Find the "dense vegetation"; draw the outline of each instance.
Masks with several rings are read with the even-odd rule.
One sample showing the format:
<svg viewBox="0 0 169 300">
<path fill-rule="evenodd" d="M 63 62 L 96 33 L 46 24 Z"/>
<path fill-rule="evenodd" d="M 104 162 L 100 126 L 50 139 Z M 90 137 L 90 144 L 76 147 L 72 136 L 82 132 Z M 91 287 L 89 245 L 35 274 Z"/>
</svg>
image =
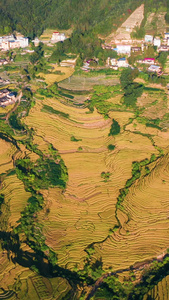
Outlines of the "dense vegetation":
<svg viewBox="0 0 169 300">
<path fill-rule="evenodd" d="M 132 70 L 131 68 L 127 68 L 122 71 L 120 79 L 122 88 L 123 88 L 124 94 L 124 104 L 128 107 L 135 107 L 136 105 L 137 98 L 142 95 L 143 89 L 143 85 L 132 81 L 137 77 L 139 72 L 138 71 L 137 69 Z"/>
<path fill-rule="evenodd" d="M 57 0 L 59 1 L 51 0 L 35 0 L 37 1 L 29 0 L 2 0 L 0 4 L 0 16 L 1 20 L 0 29 L 0 34 L 6 34 L 15 29 L 23 34 L 32 38 L 33 37 L 41 34 L 45 27 L 63 29 L 67 29 L 73 26 L 75 29 L 79 29 L 83 31 L 87 31 L 91 30 L 97 33 L 106 34 L 113 29 L 117 29 L 120 24 L 129 16 L 134 9 L 140 5 L 143 1 L 139 0 L 138 1 L 128 0 L 129 1 L 121 0 L 112 0 L 108 1 L 102 0 L 95 1 L 87 0 L 83 1 L 75 0 Z M 166 0 L 156 1 L 149 0 L 144 2 L 148 10 L 153 8 L 156 9 L 161 6 L 166 4 Z"/>
<path fill-rule="evenodd" d="M 106 61 L 106 60 L 109 56 L 113 57 L 117 57 L 117 55 L 115 51 L 105 50 L 103 50 L 101 46 L 102 42 L 99 38 L 98 40 L 97 34 L 91 31 L 89 32 L 85 32 L 81 30 L 77 29 L 79 30 L 75 30 L 70 38 L 64 41 L 64 43 L 57 43 L 55 47 L 52 55 L 50 59 L 51 61 L 55 61 L 59 62 L 64 59 L 69 57 L 68 53 L 79 54 L 76 64 L 78 66 L 82 66 L 85 58 L 89 59 L 95 57 L 98 59 L 99 65 L 103 65 Z M 95 63 L 97 66 L 97 60 Z"/>
</svg>

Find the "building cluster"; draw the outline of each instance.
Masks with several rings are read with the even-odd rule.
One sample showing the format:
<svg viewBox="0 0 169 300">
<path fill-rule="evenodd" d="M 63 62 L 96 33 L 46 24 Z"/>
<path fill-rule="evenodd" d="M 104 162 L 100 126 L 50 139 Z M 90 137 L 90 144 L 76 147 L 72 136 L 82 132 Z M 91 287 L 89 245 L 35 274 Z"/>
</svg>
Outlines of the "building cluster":
<svg viewBox="0 0 169 300">
<path fill-rule="evenodd" d="M 15 38 L 14 35 L 10 35 L 8 36 L 4 36 L 0 37 L 0 49 L 4 50 L 8 50 L 16 48 L 24 48 L 28 46 L 29 44 L 29 42 L 28 38 L 19 36 L 20 37 Z"/>
<path fill-rule="evenodd" d="M 134 44 L 138 43 L 135 41 L 129 40 L 123 41 L 123 43 L 116 41 L 116 45 L 115 47 L 111 46 L 113 45 L 107 44 L 102 45 L 103 49 L 107 49 L 116 51 L 118 55 L 126 55 L 130 56 L 132 52 L 143 52 L 145 47 L 148 45 L 152 45 L 157 47 L 157 51 L 159 52 L 164 51 L 169 51 L 169 33 L 164 33 L 164 37 L 163 38 L 157 37 L 153 37 L 153 35 L 145 35 L 144 40 L 138 42 L 141 44 L 141 46 L 133 46 L 133 42 Z"/>
<path fill-rule="evenodd" d="M 1 90 L 0 91 L 0 107 L 6 107 L 8 105 L 12 104 L 16 102 L 16 98 L 15 94 L 11 92 L 7 89 L 3 89 Z"/>
<path fill-rule="evenodd" d="M 63 33 L 61 33 L 57 31 L 55 31 L 55 33 L 54 31 L 50 40 L 48 38 L 46 39 L 41 40 L 38 38 L 37 37 L 33 40 L 32 41 L 34 44 L 36 48 L 38 46 L 40 42 L 44 42 L 43 43 L 48 45 L 49 46 L 54 46 L 52 45 L 58 42 L 63 42 L 66 38 L 65 34 Z"/>
<path fill-rule="evenodd" d="M 153 37 L 153 35 L 145 35 L 144 40 L 140 41 L 139 40 L 139 45 L 137 45 L 136 41 L 130 41 L 130 43 L 127 41 L 123 43 L 116 43 L 116 45 L 114 48 L 111 44 L 106 44 L 102 45 L 103 49 L 113 50 L 116 51 L 119 56 L 120 56 L 124 55 L 129 57 L 132 53 L 136 53 L 141 54 L 147 46 L 151 45 L 157 47 L 157 51 L 160 52 L 168 52 L 169 50 L 169 33 L 164 33 L 164 34 L 163 38 L 157 37 Z M 147 69 L 149 72 L 153 72 L 157 74 L 159 77 L 162 73 L 162 69 L 161 66 L 156 63 L 154 58 L 149 57 L 146 58 L 137 60 L 137 63 L 147 65 Z M 117 69 L 120 67 L 128 67 L 127 59 L 124 56 L 123 58 L 115 59 L 108 58 L 107 63 L 107 64 L 110 68 Z"/>
<path fill-rule="evenodd" d="M 138 60 L 137 63 L 144 64 L 148 66 L 147 71 L 155 73 L 159 76 L 162 75 L 162 69 L 160 65 L 157 65 L 154 58 L 145 58 L 142 60 Z M 123 57 L 118 59 L 112 58 L 108 58 L 107 63 L 108 66 L 113 69 L 116 70 L 121 67 L 125 68 L 129 67 L 129 65 L 126 58 L 127 57 Z"/>
<path fill-rule="evenodd" d="M 150 44 L 157 47 L 157 51 L 160 52 L 164 52 L 165 50 L 165 52 L 169 51 L 169 33 L 164 33 L 164 37 L 162 38 L 158 37 L 154 37 L 151 35 L 145 35 L 145 39 L 144 39 L 146 44 Z"/>
</svg>

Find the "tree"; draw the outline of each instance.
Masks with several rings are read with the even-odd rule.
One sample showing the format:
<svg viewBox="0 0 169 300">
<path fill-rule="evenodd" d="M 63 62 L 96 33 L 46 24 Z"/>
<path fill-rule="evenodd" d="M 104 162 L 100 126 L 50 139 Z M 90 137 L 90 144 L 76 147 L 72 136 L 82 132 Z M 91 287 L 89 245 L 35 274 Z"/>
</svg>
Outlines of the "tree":
<svg viewBox="0 0 169 300">
<path fill-rule="evenodd" d="M 131 38 L 136 39 L 142 39 L 143 38 L 145 34 L 145 30 L 144 27 L 140 27 L 140 29 L 137 25 L 134 29 L 134 30 L 131 34 Z"/>
<path fill-rule="evenodd" d="M 38 53 L 34 52 L 35 53 L 31 54 L 29 59 L 30 59 L 31 64 L 34 64 L 32 65 L 36 64 L 39 59 L 39 57 Z"/>
<path fill-rule="evenodd" d="M 123 101 L 124 99 L 124 104 L 128 107 L 135 107 L 136 105 L 137 97 L 140 97 L 143 91 L 143 85 L 132 81 L 138 76 L 139 72 L 137 68 L 133 69 L 128 68 L 124 70 L 123 70 L 121 74 L 120 81 L 124 92 L 124 96 Z"/>
<path fill-rule="evenodd" d="M 166 23 L 169 24 L 169 12 L 167 12 L 165 16 Z"/>
<path fill-rule="evenodd" d="M 132 70 L 131 68 L 127 68 L 123 70 L 121 74 L 120 79 L 121 85 L 123 89 L 127 86 L 131 84 L 132 84 L 133 81 L 137 76 L 139 72 L 138 73 L 138 69 L 136 69 L 136 68 Z"/>
<path fill-rule="evenodd" d="M 158 57 L 157 58 L 158 62 L 160 63 L 163 68 L 164 68 L 165 64 L 167 60 L 168 52 L 160 52 Z"/>
<path fill-rule="evenodd" d="M 23 90 L 22 88 L 23 97 L 27 98 L 29 101 L 31 99 L 33 95 L 32 91 L 28 88 L 24 88 Z"/>
<path fill-rule="evenodd" d="M 156 55 L 155 52 L 154 46 L 150 45 L 145 49 L 144 54 L 145 59 L 147 57 L 151 58 L 155 58 Z"/>
<path fill-rule="evenodd" d="M 109 136 L 112 135 L 118 135 L 120 132 L 120 126 L 116 120 L 114 118 L 110 129 Z"/>
</svg>

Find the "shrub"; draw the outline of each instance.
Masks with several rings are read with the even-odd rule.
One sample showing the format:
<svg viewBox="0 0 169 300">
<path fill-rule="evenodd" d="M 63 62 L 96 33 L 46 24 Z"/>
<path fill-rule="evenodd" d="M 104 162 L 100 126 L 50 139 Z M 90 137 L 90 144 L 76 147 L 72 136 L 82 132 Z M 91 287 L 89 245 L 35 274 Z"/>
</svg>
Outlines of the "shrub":
<svg viewBox="0 0 169 300">
<path fill-rule="evenodd" d="M 77 139 L 73 136 L 71 136 L 70 140 L 74 142 L 82 141 L 82 139 Z"/>
<path fill-rule="evenodd" d="M 110 150 L 111 151 L 115 149 L 115 145 L 111 144 L 110 143 L 107 147 L 109 151 Z"/>
<path fill-rule="evenodd" d="M 105 182 L 108 180 L 109 180 L 111 174 L 109 173 L 111 172 L 102 172 L 101 174 L 101 178 L 103 178 Z"/>
</svg>

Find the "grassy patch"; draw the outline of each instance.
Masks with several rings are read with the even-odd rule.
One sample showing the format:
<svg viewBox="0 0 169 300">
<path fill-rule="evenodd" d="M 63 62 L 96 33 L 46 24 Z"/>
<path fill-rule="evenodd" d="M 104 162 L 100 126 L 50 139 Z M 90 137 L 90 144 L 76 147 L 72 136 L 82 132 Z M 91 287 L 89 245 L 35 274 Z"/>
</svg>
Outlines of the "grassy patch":
<svg viewBox="0 0 169 300">
<path fill-rule="evenodd" d="M 74 99 L 74 96 L 73 96 L 69 94 L 64 93 L 61 91 L 59 91 L 59 94 L 64 97 L 71 99 L 71 100 Z"/>
<path fill-rule="evenodd" d="M 43 105 L 43 109 L 42 107 L 41 111 L 44 112 L 55 114 L 61 116 L 65 118 L 69 118 L 69 114 L 67 114 L 63 112 L 53 109 L 52 107 L 47 105 Z"/>
<path fill-rule="evenodd" d="M 70 140 L 74 142 L 82 141 L 82 139 L 77 139 L 73 136 L 72 135 Z"/>
</svg>

